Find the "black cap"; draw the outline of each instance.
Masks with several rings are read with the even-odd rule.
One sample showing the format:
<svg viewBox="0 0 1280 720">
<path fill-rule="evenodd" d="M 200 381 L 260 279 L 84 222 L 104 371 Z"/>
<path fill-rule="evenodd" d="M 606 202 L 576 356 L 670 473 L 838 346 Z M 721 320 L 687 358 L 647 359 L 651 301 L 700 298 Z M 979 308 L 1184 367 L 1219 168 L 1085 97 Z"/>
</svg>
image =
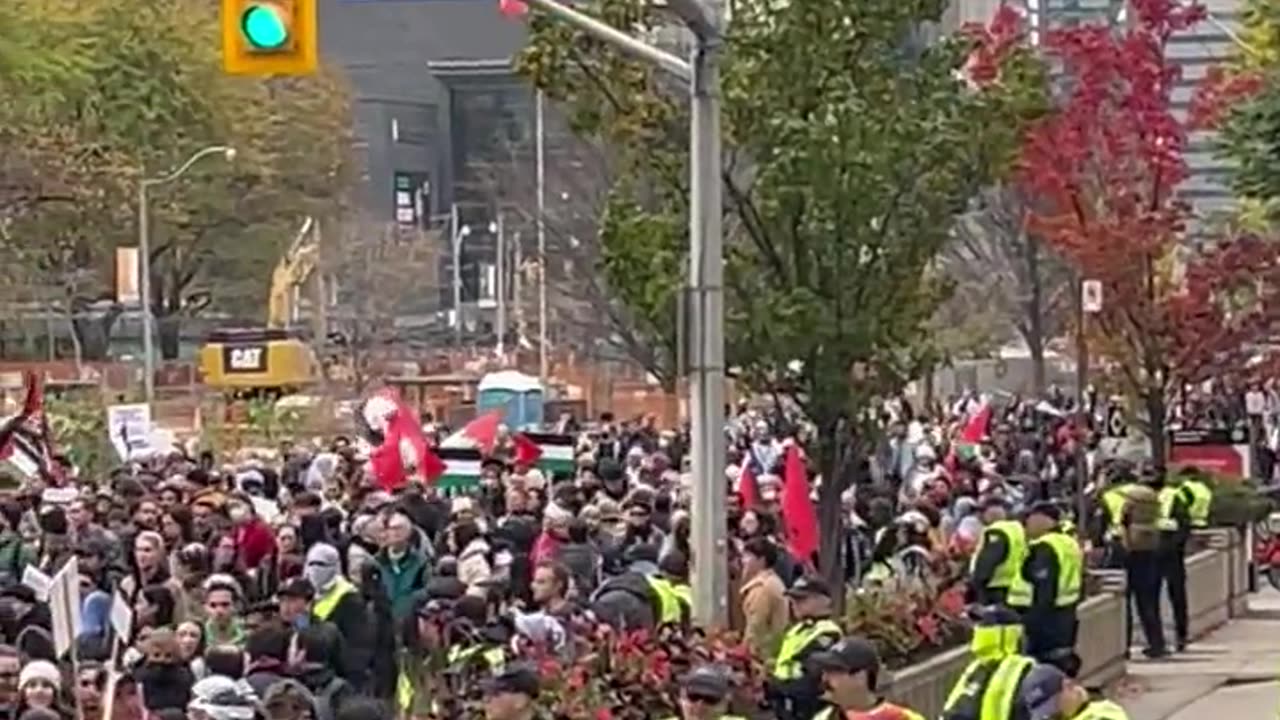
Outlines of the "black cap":
<svg viewBox="0 0 1280 720">
<path fill-rule="evenodd" d="M 1037 664 L 1024 677 L 1017 688 L 1017 700 L 1026 710 L 1030 720 L 1050 720 L 1059 714 L 1057 696 L 1066 687 L 1067 677 L 1060 669 L 1048 664 Z"/>
<path fill-rule="evenodd" d="M 532 698 L 537 697 L 540 692 L 541 681 L 537 672 L 532 666 L 521 663 L 516 663 L 506 666 L 502 671 L 483 681 L 482 686 L 485 695 L 492 695 L 509 693 L 522 694 Z"/>
<path fill-rule="evenodd" d="M 1028 517 L 1034 514 L 1038 514 L 1043 515 L 1057 521 L 1061 519 L 1061 511 L 1057 504 L 1052 501 L 1044 500 L 1035 503 L 1029 507 L 1026 513 Z"/>
<path fill-rule="evenodd" d="M 830 598 L 833 595 L 828 584 L 821 578 L 814 576 L 804 576 L 799 579 L 787 590 L 787 594 L 793 596 L 811 596 L 818 595 Z"/>
<path fill-rule="evenodd" d="M 276 594 L 280 597 L 285 597 L 301 599 L 309 601 L 313 600 L 315 596 L 315 589 L 311 582 L 304 578 L 293 578 L 282 585 Z"/>
<path fill-rule="evenodd" d="M 877 650 L 871 642 L 859 637 L 850 637 L 844 639 L 828 650 L 816 653 L 811 658 L 812 665 L 819 670 L 837 672 L 854 673 L 866 670 L 874 670 L 879 668 L 880 662 Z"/>
<path fill-rule="evenodd" d="M 731 684 L 727 671 L 715 665 L 703 665 L 695 668 L 680 679 L 680 687 L 686 694 L 720 701 L 727 697 L 731 688 Z"/>
<path fill-rule="evenodd" d="M 5 598 L 17 600 L 29 604 L 35 604 L 38 600 L 36 593 L 31 587 L 24 585 L 13 585 L 0 592 L 0 598 Z"/>
</svg>

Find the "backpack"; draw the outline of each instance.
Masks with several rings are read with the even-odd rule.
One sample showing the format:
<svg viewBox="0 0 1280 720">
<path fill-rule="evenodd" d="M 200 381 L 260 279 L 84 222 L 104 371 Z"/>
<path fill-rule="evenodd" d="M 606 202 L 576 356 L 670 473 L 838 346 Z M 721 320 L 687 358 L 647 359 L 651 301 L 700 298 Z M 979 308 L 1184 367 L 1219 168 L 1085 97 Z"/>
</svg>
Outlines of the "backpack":
<svg viewBox="0 0 1280 720">
<path fill-rule="evenodd" d="M 1157 491 L 1144 485 L 1135 485 L 1126 489 L 1121 517 L 1126 519 L 1123 540 L 1126 549 L 1132 551 L 1154 551 L 1159 547 L 1160 535 L 1158 524 L 1160 513 L 1160 505 Z"/>
<path fill-rule="evenodd" d="M 341 705 L 352 690 L 352 686 L 344 678 L 334 677 L 324 686 L 316 696 L 317 716 L 316 720 L 334 720 Z"/>
</svg>

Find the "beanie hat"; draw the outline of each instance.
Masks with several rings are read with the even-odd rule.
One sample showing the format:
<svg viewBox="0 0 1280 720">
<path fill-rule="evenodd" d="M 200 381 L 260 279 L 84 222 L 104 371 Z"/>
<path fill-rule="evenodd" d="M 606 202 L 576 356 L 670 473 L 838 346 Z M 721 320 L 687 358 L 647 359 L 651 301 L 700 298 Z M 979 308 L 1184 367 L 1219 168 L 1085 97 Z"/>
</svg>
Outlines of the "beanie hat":
<svg viewBox="0 0 1280 720">
<path fill-rule="evenodd" d="M 56 687 L 62 687 L 62 676 L 60 671 L 53 663 L 46 660 L 32 660 L 21 669 L 19 677 L 19 687 L 23 688 L 30 682 L 42 680 Z"/>
</svg>

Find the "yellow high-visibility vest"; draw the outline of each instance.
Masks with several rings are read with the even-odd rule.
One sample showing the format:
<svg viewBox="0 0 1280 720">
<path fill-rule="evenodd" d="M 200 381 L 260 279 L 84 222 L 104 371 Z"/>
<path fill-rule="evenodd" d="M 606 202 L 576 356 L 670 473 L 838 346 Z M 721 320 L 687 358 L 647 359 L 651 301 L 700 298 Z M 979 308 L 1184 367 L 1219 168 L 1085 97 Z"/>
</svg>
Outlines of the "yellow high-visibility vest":
<svg viewBox="0 0 1280 720">
<path fill-rule="evenodd" d="M 1058 531 L 1054 531 L 1046 534 L 1034 541 L 1032 545 L 1045 544 L 1051 548 L 1057 558 L 1058 570 L 1057 594 L 1055 606 L 1060 608 L 1074 605 L 1080 602 L 1084 567 L 1084 556 L 1077 539 Z"/>
<path fill-rule="evenodd" d="M 1213 493 L 1210 487 L 1201 481 L 1197 480 L 1185 480 L 1182 485 L 1189 493 L 1191 497 L 1189 512 L 1192 527 L 1200 528 L 1208 526 L 1213 498 Z"/>
<path fill-rule="evenodd" d="M 1179 487 L 1169 486 L 1161 487 L 1158 497 L 1160 508 L 1160 512 L 1157 522 L 1157 527 L 1161 530 L 1167 532 L 1174 532 L 1178 530 L 1177 522 L 1173 515 L 1173 509 L 1182 492 Z"/>
<path fill-rule="evenodd" d="M 1114 702 L 1107 700 L 1091 701 L 1075 716 L 1070 720 L 1130 720 L 1125 710 Z"/>
<path fill-rule="evenodd" d="M 782 680 L 791 680 L 799 678 L 803 675 L 804 670 L 798 658 L 811 643 L 823 635 L 841 636 L 843 632 L 839 625 L 830 619 L 810 620 L 799 621 L 788 628 L 783 638 L 773 669 L 773 677 Z"/>
<path fill-rule="evenodd" d="M 978 720 L 1007 720 L 1014 717 L 1014 703 L 1018 687 L 1023 677 L 1035 663 L 1033 659 L 1020 655 L 1013 655 L 1000 660 L 977 660 L 968 666 L 950 692 L 944 707 L 944 713 L 950 713 L 960 702 L 972 702 L 978 711 Z"/>
<path fill-rule="evenodd" d="M 347 595 L 356 592 L 356 588 L 343 577 L 339 576 L 329 590 L 314 603 L 312 612 L 320 621 L 327 621 L 334 611 L 341 600 Z"/>
<path fill-rule="evenodd" d="M 646 579 L 648 583 L 658 596 L 660 610 L 659 625 L 680 624 L 684 622 L 691 607 L 691 589 L 686 585 L 677 584 L 661 577 L 654 576 Z"/>
<path fill-rule="evenodd" d="M 1008 588 L 1021 573 L 1022 561 L 1026 558 L 1027 546 L 1024 529 L 1020 522 L 1003 520 L 993 523 L 984 529 L 970 562 L 970 571 L 972 573 L 989 533 L 1002 536 L 1008 549 L 1007 557 L 994 572 L 989 585 L 994 588 Z"/>
</svg>

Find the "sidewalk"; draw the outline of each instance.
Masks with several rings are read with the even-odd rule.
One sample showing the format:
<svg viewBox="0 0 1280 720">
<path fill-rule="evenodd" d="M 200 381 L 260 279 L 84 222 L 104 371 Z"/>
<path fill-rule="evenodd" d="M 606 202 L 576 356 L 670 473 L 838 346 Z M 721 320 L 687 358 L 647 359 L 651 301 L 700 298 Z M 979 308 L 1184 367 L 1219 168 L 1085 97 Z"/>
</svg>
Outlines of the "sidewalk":
<svg viewBox="0 0 1280 720">
<path fill-rule="evenodd" d="M 1128 668 L 1128 677 L 1115 688 L 1114 697 L 1129 713 L 1133 720 L 1180 720 L 1184 718 L 1202 718 L 1209 714 L 1232 720 L 1274 720 L 1280 701 L 1276 679 L 1280 677 L 1280 594 L 1269 589 L 1250 598 L 1250 615 L 1231 622 L 1191 645 L 1187 651 L 1159 661 L 1148 661 L 1136 650 Z"/>
</svg>

